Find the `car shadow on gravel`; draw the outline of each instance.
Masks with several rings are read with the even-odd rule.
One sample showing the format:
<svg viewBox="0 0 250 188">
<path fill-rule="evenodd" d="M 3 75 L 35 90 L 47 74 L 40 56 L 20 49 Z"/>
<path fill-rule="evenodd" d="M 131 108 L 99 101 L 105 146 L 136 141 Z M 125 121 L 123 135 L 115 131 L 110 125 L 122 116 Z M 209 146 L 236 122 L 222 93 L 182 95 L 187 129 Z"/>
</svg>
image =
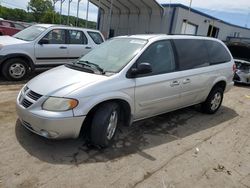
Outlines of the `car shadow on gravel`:
<svg viewBox="0 0 250 188">
<path fill-rule="evenodd" d="M 238 114 L 233 110 L 224 106 L 215 114 L 211 115 L 203 114 L 191 107 L 158 116 L 145 120 L 134 123 L 131 127 L 123 127 L 119 129 L 114 144 L 110 147 L 106 149 L 91 148 L 87 146 L 85 141 L 81 138 L 77 139 L 59 140 L 48 140 L 32 133 L 22 126 L 18 119 L 16 123 L 16 136 L 18 141 L 25 150 L 31 155 L 41 160 L 42 161 L 54 164 L 60 164 L 79 165 L 83 163 L 92 163 L 99 162 L 114 161 L 123 156 L 136 153 L 150 160 L 155 160 L 155 158 L 149 155 L 142 150 L 171 142 L 199 132 L 203 130 L 211 128 L 236 117 Z"/>
</svg>

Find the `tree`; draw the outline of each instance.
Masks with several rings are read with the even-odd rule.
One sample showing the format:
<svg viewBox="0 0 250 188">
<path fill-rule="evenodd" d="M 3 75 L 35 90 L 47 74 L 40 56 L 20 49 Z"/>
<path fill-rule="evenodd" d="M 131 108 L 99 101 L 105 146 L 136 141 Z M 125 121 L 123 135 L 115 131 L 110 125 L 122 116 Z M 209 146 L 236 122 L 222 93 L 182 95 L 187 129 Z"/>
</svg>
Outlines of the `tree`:
<svg viewBox="0 0 250 188">
<path fill-rule="evenodd" d="M 36 22 L 39 22 L 40 20 L 46 12 L 50 12 L 53 11 L 53 6 L 51 0 L 30 0 L 30 2 L 28 4 L 28 10 L 31 10 L 33 14 L 34 18 Z"/>
</svg>

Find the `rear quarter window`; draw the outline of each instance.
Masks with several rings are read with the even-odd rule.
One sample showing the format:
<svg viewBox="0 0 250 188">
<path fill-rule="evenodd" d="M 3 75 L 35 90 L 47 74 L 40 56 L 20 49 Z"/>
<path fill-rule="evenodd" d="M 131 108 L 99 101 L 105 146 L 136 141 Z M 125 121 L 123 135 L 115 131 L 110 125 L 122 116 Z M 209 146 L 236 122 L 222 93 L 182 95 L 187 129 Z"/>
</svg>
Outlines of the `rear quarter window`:
<svg viewBox="0 0 250 188">
<path fill-rule="evenodd" d="M 224 63 L 227 62 L 231 61 L 231 57 L 229 53 L 224 46 L 220 43 L 216 41 L 212 41 L 206 40 L 205 43 L 208 51 L 210 62 L 211 65 L 216 64 Z"/>
<path fill-rule="evenodd" d="M 205 45 L 204 40 L 194 39 L 175 39 L 174 42 L 176 49 L 177 54 L 179 61 L 179 69 L 181 70 L 185 70 L 202 67 L 209 66 L 209 64 L 208 53 Z"/>
<path fill-rule="evenodd" d="M 101 33 L 89 31 L 87 32 L 92 39 L 96 44 L 100 44 L 104 42 L 102 36 L 99 34 Z"/>
</svg>

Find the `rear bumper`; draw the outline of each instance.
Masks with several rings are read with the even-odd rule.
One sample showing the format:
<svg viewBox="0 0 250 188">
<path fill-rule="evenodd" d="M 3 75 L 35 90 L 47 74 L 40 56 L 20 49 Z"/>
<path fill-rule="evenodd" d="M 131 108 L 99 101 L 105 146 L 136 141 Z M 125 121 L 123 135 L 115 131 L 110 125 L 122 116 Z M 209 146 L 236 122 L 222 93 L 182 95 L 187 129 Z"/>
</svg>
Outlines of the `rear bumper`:
<svg viewBox="0 0 250 188">
<path fill-rule="evenodd" d="M 74 138 L 78 138 L 85 116 L 75 117 L 63 117 L 59 118 L 43 117 L 30 113 L 29 111 L 18 104 L 16 106 L 17 113 L 22 124 L 25 127 L 29 130 L 41 136 L 52 139 Z"/>
</svg>

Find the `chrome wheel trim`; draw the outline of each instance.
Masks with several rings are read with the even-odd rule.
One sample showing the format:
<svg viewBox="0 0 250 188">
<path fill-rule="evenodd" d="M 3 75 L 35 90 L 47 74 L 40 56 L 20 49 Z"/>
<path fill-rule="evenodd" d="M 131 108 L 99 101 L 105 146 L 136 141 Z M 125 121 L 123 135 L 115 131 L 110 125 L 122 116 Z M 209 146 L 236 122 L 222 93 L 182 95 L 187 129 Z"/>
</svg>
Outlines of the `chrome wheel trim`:
<svg viewBox="0 0 250 188">
<path fill-rule="evenodd" d="M 109 123 L 107 130 L 107 135 L 106 135 L 108 140 L 111 140 L 114 135 L 115 132 L 117 127 L 118 119 L 118 113 L 115 109 L 111 114 L 110 116 Z"/>
<path fill-rule="evenodd" d="M 220 105 L 222 98 L 221 94 L 222 93 L 219 92 L 215 93 L 214 97 L 211 101 L 211 110 L 215 111 Z"/>
<path fill-rule="evenodd" d="M 20 63 L 16 63 L 12 64 L 9 68 L 9 73 L 11 77 L 15 78 L 19 79 L 17 78 L 22 78 L 25 74 L 26 73 L 26 69 L 24 65 Z"/>
</svg>

